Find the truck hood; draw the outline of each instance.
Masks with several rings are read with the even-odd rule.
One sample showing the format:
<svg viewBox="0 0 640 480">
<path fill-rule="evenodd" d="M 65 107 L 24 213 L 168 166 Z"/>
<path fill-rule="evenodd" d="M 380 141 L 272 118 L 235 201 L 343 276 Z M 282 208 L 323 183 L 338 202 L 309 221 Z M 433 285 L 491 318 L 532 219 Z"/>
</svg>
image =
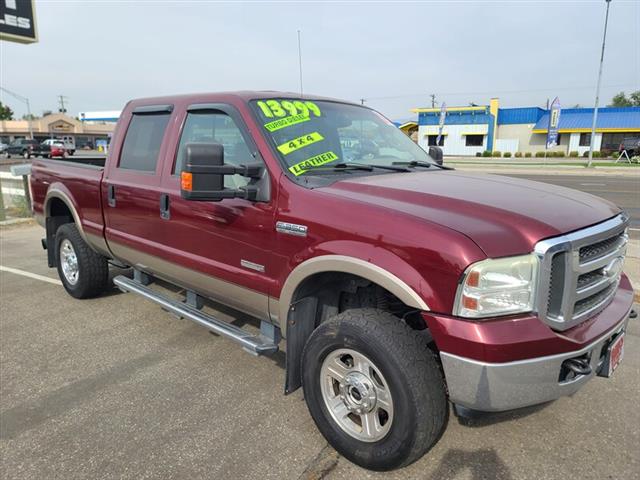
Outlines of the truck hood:
<svg viewBox="0 0 640 480">
<path fill-rule="evenodd" d="M 399 173 L 367 176 L 339 181 L 319 190 L 382 208 L 389 212 L 380 221 L 396 224 L 393 228 L 402 228 L 401 216 L 393 216 L 398 213 L 448 227 L 469 237 L 490 257 L 496 257 L 521 254 L 531 252 L 536 242 L 542 239 L 566 233 L 601 222 L 620 213 L 620 208 L 598 197 L 575 190 L 543 183 L 503 176 L 439 170 L 410 173 Z"/>
</svg>

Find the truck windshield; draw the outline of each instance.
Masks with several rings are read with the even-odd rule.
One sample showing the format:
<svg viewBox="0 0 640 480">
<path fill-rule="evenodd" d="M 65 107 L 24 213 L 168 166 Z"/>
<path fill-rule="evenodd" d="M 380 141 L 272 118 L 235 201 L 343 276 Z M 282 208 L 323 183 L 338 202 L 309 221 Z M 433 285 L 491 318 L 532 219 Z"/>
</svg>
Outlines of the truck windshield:
<svg viewBox="0 0 640 480">
<path fill-rule="evenodd" d="M 420 164 L 435 164 L 429 155 L 384 117 L 369 108 L 335 102 L 287 98 L 256 100 L 251 103 L 266 134 L 272 141 L 278 154 L 290 172 L 297 176 L 305 174 L 321 175 L 344 170 L 350 166 L 391 167 L 395 165 Z M 406 171 L 406 167 L 385 168 L 385 171 Z"/>
</svg>

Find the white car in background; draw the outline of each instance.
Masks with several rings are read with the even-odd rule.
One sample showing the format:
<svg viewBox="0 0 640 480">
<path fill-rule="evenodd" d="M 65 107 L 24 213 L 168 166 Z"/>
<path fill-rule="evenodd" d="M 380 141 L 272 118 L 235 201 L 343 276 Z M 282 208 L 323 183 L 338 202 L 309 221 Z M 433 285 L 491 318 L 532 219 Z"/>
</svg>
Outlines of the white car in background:
<svg viewBox="0 0 640 480">
<path fill-rule="evenodd" d="M 47 145 L 52 145 L 62 143 L 66 151 L 67 155 L 70 156 L 74 154 L 76 149 L 75 144 L 75 139 L 70 136 L 65 136 L 60 138 L 51 138 L 44 141 L 43 143 Z"/>
</svg>

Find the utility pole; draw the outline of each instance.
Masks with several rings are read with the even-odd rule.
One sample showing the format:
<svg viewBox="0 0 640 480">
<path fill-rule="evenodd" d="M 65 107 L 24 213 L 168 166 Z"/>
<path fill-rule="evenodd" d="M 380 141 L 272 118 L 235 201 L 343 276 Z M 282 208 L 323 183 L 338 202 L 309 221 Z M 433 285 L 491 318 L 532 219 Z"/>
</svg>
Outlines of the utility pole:
<svg viewBox="0 0 640 480">
<path fill-rule="evenodd" d="M 66 98 L 67 99 L 69 98 L 63 95 L 59 95 L 58 97 L 60 106 L 59 111 L 61 113 L 66 113 L 65 102 Z"/>
<path fill-rule="evenodd" d="M 596 125 L 598 113 L 600 89 L 604 55 L 609 11 L 610 4 L 611 0 L 605 0 L 606 4 L 606 11 L 602 45 L 597 84 L 593 119 L 590 139 L 588 167 L 592 167 L 593 149 L 594 149 Z"/>
<path fill-rule="evenodd" d="M 29 133 L 30 139 L 33 139 L 32 114 L 31 115 L 30 104 L 29 99 L 9 90 L 5 88 L 0 86 L 0 90 L 25 103 L 27 110 L 28 123 Z"/>
<path fill-rule="evenodd" d="M 435 108 L 436 104 L 435 97 L 436 99 L 436 95 L 434 94 L 432 94 L 430 95 L 431 99 L 431 104 L 432 108 Z"/>
</svg>

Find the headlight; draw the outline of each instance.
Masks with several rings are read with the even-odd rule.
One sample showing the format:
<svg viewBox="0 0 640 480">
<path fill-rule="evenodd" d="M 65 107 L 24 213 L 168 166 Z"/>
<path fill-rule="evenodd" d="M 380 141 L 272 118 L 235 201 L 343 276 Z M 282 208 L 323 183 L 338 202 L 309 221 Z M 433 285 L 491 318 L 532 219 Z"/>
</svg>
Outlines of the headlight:
<svg viewBox="0 0 640 480">
<path fill-rule="evenodd" d="M 465 272 L 461 283 L 458 288 L 453 315 L 470 318 L 479 318 L 511 314 L 532 311 L 534 306 L 539 262 L 534 253 L 522 256 L 484 260 L 470 266 Z"/>
</svg>

